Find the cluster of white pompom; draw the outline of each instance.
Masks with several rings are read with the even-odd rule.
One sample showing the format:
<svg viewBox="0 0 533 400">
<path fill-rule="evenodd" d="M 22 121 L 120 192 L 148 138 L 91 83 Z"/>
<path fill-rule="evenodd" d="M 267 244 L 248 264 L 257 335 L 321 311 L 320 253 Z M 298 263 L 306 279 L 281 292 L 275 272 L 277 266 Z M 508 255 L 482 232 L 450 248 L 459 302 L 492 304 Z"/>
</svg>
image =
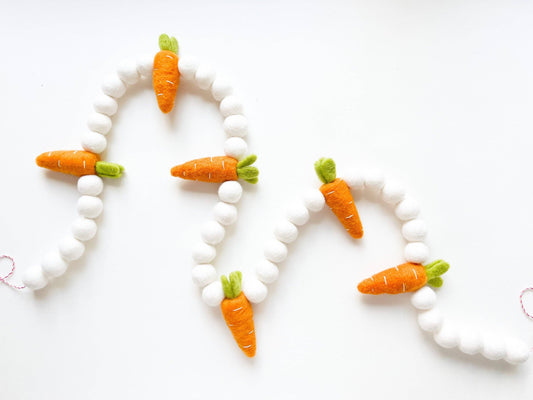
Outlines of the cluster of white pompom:
<svg viewBox="0 0 533 400">
<path fill-rule="evenodd" d="M 421 311 L 418 318 L 419 325 L 424 330 L 432 333 L 436 342 L 444 348 L 452 348 L 457 347 L 466 354 L 474 354 L 479 353 L 491 360 L 497 360 L 504 359 L 510 363 L 515 364 L 524 362 L 528 359 L 530 350 L 524 342 L 515 338 L 505 339 L 492 334 L 483 334 L 470 330 L 460 330 L 442 316 L 441 312 L 435 306 L 437 297 L 435 291 L 429 287 L 425 286 L 412 295 L 412 305 Z M 425 242 L 427 234 L 427 225 L 420 217 L 420 206 L 417 201 L 405 193 L 404 189 L 399 183 L 391 181 L 386 182 L 382 174 L 376 171 L 372 171 L 365 174 L 351 173 L 343 177 L 352 191 L 364 189 L 380 192 L 383 201 L 395 207 L 395 214 L 403 223 L 401 231 L 404 238 L 407 242 L 404 252 L 405 261 L 422 264 L 428 261 L 429 249 Z"/>
<path fill-rule="evenodd" d="M 215 101 L 219 102 L 219 109 L 221 114 L 224 118 L 223 128 L 228 137 L 224 145 L 224 151 L 226 155 L 238 159 L 242 158 L 247 152 L 248 148 L 247 144 L 243 138 L 248 134 L 248 120 L 243 114 L 243 105 L 239 98 L 233 94 L 233 88 L 229 80 L 223 76 L 218 76 L 214 69 L 207 65 L 200 64 L 193 56 L 184 56 L 179 59 L 178 66 L 181 78 L 187 81 L 194 82 L 199 88 L 210 92 Z"/>
<path fill-rule="evenodd" d="M 411 300 L 412 305 L 420 311 L 418 318 L 418 322 L 422 330 L 432 333 L 436 343 L 445 348 L 457 348 L 466 354 L 473 355 L 478 353 L 490 360 L 504 360 L 512 364 L 519 364 L 524 362 L 529 358 L 530 348 L 521 340 L 513 337 L 507 338 L 488 332 L 479 332 L 473 329 L 461 329 L 451 322 L 444 318 L 441 312 L 436 306 L 436 294 L 430 287 L 425 286 L 413 294 Z"/>
<path fill-rule="evenodd" d="M 202 298 L 209 306 L 218 306 L 224 298 L 224 293 L 216 270 L 212 263 L 216 256 L 216 246 L 222 242 L 225 236 L 226 227 L 234 224 L 237 220 L 238 215 L 236 206 L 242 195 L 243 189 L 240 183 L 236 181 L 228 181 L 221 184 L 218 190 L 219 202 L 213 207 L 213 219 L 205 223 L 201 230 L 202 241 L 193 246 L 192 255 L 195 265 L 192 270 L 192 279 L 195 284 L 202 289 Z M 194 57 L 184 56 L 179 59 L 178 63 L 181 79 L 195 83 L 198 88 L 210 92 L 215 101 L 219 102 L 219 111 L 224 118 L 223 129 L 227 136 L 224 146 L 224 151 L 227 156 L 240 159 L 247 154 L 248 146 L 244 139 L 248 133 L 248 120 L 243 114 L 243 103 L 234 95 L 232 85 L 227 78 L 217 75 L 214 69 L 207 65 L 200 64 Z M 250 279 L 245 275 L 242 284 L 243 290 L 248 296 L 247 289 L 256 287 L 257 283 Z M 254 297 L 247 297 L 252 301 Z"/>
<path fill-rule="evenodd" d="M 25 270 L 21 280 L 28 289 L 36 290 L 44 288 L 52 278 L 58 277 L 62 275 L 66 272 L 69 263 L 78 259 L 85 253 L 85 246 L 84 242 L 91 240 L 96 234 L 97 230 L 97 225 L 94 219 L 98 217 L 103 210 L 103 204 L 99 196 L 103 189 L 103 182 L 101 178 L 95 175 L 89 175 L 79 178 L 78 183 L 78 190 L 81 195 L 77 204 L 78 217 L 72 225 L 70 234 L 62 239 L 59 243 L 57 249 L 46 254 L 40 264 L 36 264 Z"/>
<path fill-rule="evenodd" d="M 97 227 L 95 220 L 103 211 L 103 204 L 99 197 L 104 185 L 101 177 L 91 175 L 81 177 L 78 181 L 78 190 L 81 195 L 77 204 L 78 217 L 73 223 L 70 234 L 61 240 L 57 249 L 45 255 L 40 264 L 34 265 L 25 270 L 21 280 L 28 289 L 35 290 L 44 288 L 51 279 L 61 276 L 67 270 L 69 262 L 79 259 L 85 252 L 85 242 L 89 241 L 96 235 Z M 88 131 L 82 135 L 81 142 L 83 149 L 98 154 L 102 153 L 107 147 L 106 135 L 111 131 L 112 125 L 111 117 L 116 114 L 118 107 L 117 100 L 125 94 L 127 87 L 136 83 L 143 77 L 148 78 L 152 77 L 153 61 L 153 56 L 144 56 L 137 62 L 130 60 L 126 60 L 119 65 L 117 72 L 106 77 L 101 87 L 102 92 L 93 103 L 94 111 L 89 117 L 87 123 Z"/>
</svg>

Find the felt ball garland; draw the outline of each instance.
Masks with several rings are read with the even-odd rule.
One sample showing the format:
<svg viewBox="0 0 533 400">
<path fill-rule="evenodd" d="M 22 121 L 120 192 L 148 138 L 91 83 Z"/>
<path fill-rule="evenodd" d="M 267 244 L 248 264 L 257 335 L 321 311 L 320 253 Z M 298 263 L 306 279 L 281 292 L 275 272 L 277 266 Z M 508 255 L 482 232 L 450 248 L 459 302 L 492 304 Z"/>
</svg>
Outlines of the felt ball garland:
<svg viewBox="0 0 533 400">
<path fill-rule="evenodd" d="M 98 197 L 104 189 L 104 178 L 119 179 L 125 170 L 122 165 L 100 160 L 107 146 L 107 136 L 112 130 L 112 117 L 118 110 L 117 100 L 125 94 L 128 88 L 142 79 L 151 79 L 159 108 L 165 114 L 173 110 L 180 79 L 192 81 L 202 90 L 210 91 L 224 120 L 223 129 L 228 137 L 224 145 L 224 155 L 205 157 L 174 166 L 170 172 L 173 177 L 190 180 L 218 183 L 218 200 L 213 209 L 213 219 L 205 223 L 201 231 L 201 240 L 192 248 L 192 258 L 195 263 L 191 273 L 193 283 L 202 289 L 202 298 L 208 306 L 219 307 L 228 327 L 240 349 L 250 358 L 256 354 L 256 336 L 253 317 L 253 304 L 264 301 L 268 293 L 267 285 L 278 280 L 280 270 L 277 264 L 286 260 L 290 244 L 298 238 L 300 228 L 310 220 L 310 213 L 320 212 L 326 204 L 352 238 L 360 240 L 364 234 L 362 221 L 352 195 L 352 191 L 369 190 L 379 194 L 383 202 L 393 207 L 395 215 L 402 223 L 401 233 L 405 240 L 404 259 L 400 264 L 377 273 L 358 284 L 359 292 L 372 295 L 412 293 L 410 302 L 418 312 L 418 323 L 421 329 L 431 334 L 438 345 L 444 348 L 457 348 L 465 354 L 480 354 L 490 360 L 504 360 L 512 364 L 523 363 L 529 358 L 530 348 L 518 338 L 504 338 L 492 333 L 459 327 L 443 316 L 437 305 L 437 295 L 434 289 L 443 286 L 443 277 L 450 265 L 443 260 L 429 261 L 430 251 L 425 241 L 428 232 L 427 225 L 420 216 L 420 204 L 408 195 L 400 184 L 387 180 L 378 170 L 363 174 L 350 172 L 338 178 L 335 162 L 328 158 L 321 158 L 315 164 L 315 171 L 322 185 L 307 191 L 301 201 L 290 203 L 283 218 L 275 225 L 273 236 L 264 246 L 264 258 L 256 264 L 254 277 L 237 270 L 219 278 L 213 263 L 217 254 L 216 246 L 223 242 L 227 227 L 234 224 L 238 217 L 237 206 L 244 192 L 243 185 L 258 183 L 259 170 L 253 165 L 258 157 L 249 154 L 245 138 L 249 132 L 248 120 L 243 114 L 243 104 L 233 93 L 232 84 L 224 77 L 219 77 L 212 67 L 199 63 L 194 57 L 180 57 L 177 40 L 164 34 L 159 37 L 159 50 L 155 56 L 142 56 L 138 61 L 126 60 L 120 63 L 116 73 L 106 77 L 101 87 L 102 92 L 94 102 L 94 111 L 87 120 L 88 131 L 82 135 L 80 150 L 47 151 L 36 158 L 37 166 L 79 177 L 77 187 L 80 194 L 77 204 L 78 217 L 71 226 L 71 232 L 60 241 L 58 247 L 45 255 L 41 262 L 26 269 L 22 278 L 25 288 L 35 290 L 43 289 L 50 281 L 66 272 L 70 263 L 84 256 L 86 242 L 94 238 L 98 229 L 96 221 L 103 211 L 103 201 Z M 0 281 L 16 289 L 25 289 L 8 282 L 14 271 L 15 263 L 10 256 L 0 256 L 11 261 L 12 269 L 7 276 L 0 277 Z"/>
</svg>

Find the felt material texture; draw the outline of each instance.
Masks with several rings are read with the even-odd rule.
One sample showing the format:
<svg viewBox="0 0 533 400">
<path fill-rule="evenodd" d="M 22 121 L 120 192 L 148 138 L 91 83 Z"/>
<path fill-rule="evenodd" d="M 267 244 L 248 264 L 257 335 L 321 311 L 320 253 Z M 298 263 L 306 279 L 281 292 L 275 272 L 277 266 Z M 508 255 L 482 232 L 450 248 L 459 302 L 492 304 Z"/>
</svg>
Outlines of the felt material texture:
<svg viewBox="0 0 533 400">
<path fill-rule="evenodd" d="M 180 80 L 180 74 L 178 68 L 178 45 L 175 38 L 169 38 L 167 34 L 162 34 L 159 39 L 159 43 L 161 50 L 154 56 L 153 77 L 153 85 L 160 110 L 164 113 L 168 113 L 173 109 L 176 95 Z"/>
<path fill-rule="evenodd" d="M 363 238 L 363 229 L 361 221 L 350 190 L 346 182 L 340 178 L 336 178 L 336 166 L 334 161 L 330 158 L 321 158 L 315 164 L 315 170 L 319 178 L 324 183 L 320 188 L 326 203 L 334 213 L 347 231 L 353 238 L 358 239 Z"/>
<path fill-rule="evenodd" d="M 44 288 L 48 284 L 48 280 L 45 275 L 40 265 L 33 265 L 25 270 L 22 276 L 22 281 L 25 287 L 32 290 L 38 290 Z"/>
<path fill-rule="evenodd" d="M 438 308 L 433 308 L 429 310 L 422 312 L 418 315 L 418 322 L 421 329 L 427 332 L 437 332 L 441 327 L 443 322 L 443 318 L 442 314 Z"/>
<path fill-rule="evenodd" d="M 249 166 L 258 158 L 254 155 L 251 155 L 239 162 L 234 158 L 225 156 L 209 157 L 193 160 L 183 164 L 176 166 L 171 169 L 171 175 L 175 177 L 179 177 L 183 179 L 210 182 L 221 183 L 227 181 L 233 181 L 240 178 L 250 183 L 257 183 L 258 179 L 258 172 L 257 168 Z"/>
<path fill-rule="evenodd" d="M 437 344 L 442 347 L 448 349 L 453 348 L 458 346 L 459 342 L 459 333 L 455 325 L 450 322 L 446 320 L 442 323 L 442 327 L 438 331 L 434 333 L 434 339 Z"/>
<path fill-rule="evenodd" d="M 408 262 L 386 270 L 382 271 L 363 281 L 358 285 L 358 289 L 361 293 L 377 295 L 380 294 L 397 294 L 415 291 L 423 287 L 430 280 L 437 279 L 449 269 L 449 264 L 442 260 L 438 260 L 425 266 L 418 264 Z"/>
<path fill-rule="evenodd" d="M 254 304 L 258 304 L 266 299 L 268 293 L 268 289 L 265 284 L 258 279 L 247 276 L 242 283 L 242 291 L 250 303 Z"/>
<path fill-rule="evenodd" d="M 427 279 L 425 270 L 423 266 L 419 264 L 409 263 L 405 263 L 395 267 L 382 271 L 363 281 L 358 285 L 358 289 L 361 293 L 368 294 L 372 294 L 376 295 L 385 293 L 390 294 L 395 294 L 414 291 L 419 289 L 427 283 Z"/>
<path fill-rule="evenodd" d="M 68 236 L 61 240 L 58 246 L 61 257 L 67 261 L 73 261 L 79 259 L 83 255 L 85 251 L 85 247 L 83 243 L 71 236 Z"/>
<path fill-rule="evenodd" d="M 81 140 L 82 147 L 87 151 L 98 154 L 104 152 L 107 146 L 107 141 L 105 136 L 99 133 L 92 131 L 87 131 L 82 135 Z"/>
<path fill-rule="evenodd" d="M 175 177 L 179 177 L 183 179 L 196 181 L 221 183 L 227 181 L 238 179 L 237 170 L 237 160 L 233 158 L 224 156 L 219 156 L 217 157 L 209 157 L 193 160 L 176 166 L 171 169 L 171 175 Z"/>
<path fill-rule="evenodd" d="M 163 50 L 170 51 L 176 54 L 178 53 L 178 43 L 176 38 L 174 37 L 170 37 L 166 34 L 161 34 L 159 38 L 159 44 L 160 50 Z"/>
<path fill-rule="evenodd" d="M 36 158 L 36 162 L 38 166 L 55 171 L 77 176 L 92 175 L 96 175 L 96 163 L 100 161 L 100 156 L 90 152 L 77 150 L 79 151 L 54 151 L 43 153 Z"/>
<path fill-rule="evenodd" d="M 103 209 L 103 202 L 99 197 L 83 195 L 78 199 L 77 206 L 77 210 L 79 215 L 87 218 L 93 219 L 98 217 L 102 213 Z"/>
<path fill-rule="evenodd" d="M 229 203 L 237 203 L 240 199 L 242 195 L 243 190 L 241 185 L 236 181 L 226 181 L 219 186 L 218 193 L 219 199 L 224 202 Z"/>
<path fill-rule="evenodd" d="M 353 238 L 358 239 L 362 238 L 364 233 L 361 221 L 359 215 L 349 188 L 345 181 L 341 179 L 335 179 L 333 182 L 322 185 L 320 189 L 325 199 L 326 203 L 337 217 L 346 230 Z"/>
<path fill-rule="evenodd" d="M 241 290 L 242 276 L 239 270 L 231 273 L 228 280 L 225 276 L 221 277 L 222 286 L 226 297 L 221 304 L 221 310 L 226 323 L 238 345 L 247 357 L 253 357 L 256 352 L 256 340 L 252 306 L 244 294 Z"/>
<path fill-rule="evenodd" d="M 121 98 L 125 93 L 127 89 L 126 85 L 122 81 L 117 74 L 111 74 L 106 76 L 102 84 L 102 89 L 103 93 L 116 99 Z"/>
<path fill-rule="evenodd" d="M 430 287 L 426 286 L 420 289 L 414 293 L 411 299 L 411 304 L 419 310 L 427 310 L 432 308 L 436 303 L 436 294 Z"/>
<path fill-rule="evenodd" d="M 248 147 L 246 143 L 242 138 L 238 137 L 230 137 L 225 141 L 224 146 L 224 153 L 228 156 L 237 159 L 239 159 L 245 155 L 247 151 Z"/>
<path fill-rule="evenodd" d="M 116 179 L 121 177 L 124 171 L 124 167 L 118 164 L 100 161 L 95 163 L 95 171 L 98 176 Z"/>
</svg>

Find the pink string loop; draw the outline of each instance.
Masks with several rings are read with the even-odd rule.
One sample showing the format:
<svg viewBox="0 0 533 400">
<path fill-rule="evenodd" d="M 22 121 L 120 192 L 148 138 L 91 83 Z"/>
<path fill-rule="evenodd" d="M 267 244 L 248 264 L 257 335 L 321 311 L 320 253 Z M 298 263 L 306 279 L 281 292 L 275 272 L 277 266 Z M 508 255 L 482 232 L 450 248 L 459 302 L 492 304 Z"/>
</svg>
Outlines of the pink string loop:
<svg viewBox="0 0 533 400">
<path fill-rule="evenodd" d="M 18 286 L 11 283 L 8 280 L 13 274 L 15 270 L 15 262 L 13 258 L 7 255 L 1 255 L 0 257 L 0 261 L 4 259 L 10 260 L 11 264 L 11 268 L 10 272 L 6 275 L 2 277 L 1 275 L 0 278 L 0 282 L 1 282 L 10 287 L 14 289 L 21 290 L 25 288 L 25 286 Z"/>
<path fill-rule="evenodd" d="M 533 292 L 533 287 L 528 287 L 521 292 L 520 297 L 520 304 L 522 309 L 524 313 L 528 318 L 533 319 L 533 315 L 530 314 L 526 309 L 523 302 L 523 296 L 528 292 Z"/>
</svg>

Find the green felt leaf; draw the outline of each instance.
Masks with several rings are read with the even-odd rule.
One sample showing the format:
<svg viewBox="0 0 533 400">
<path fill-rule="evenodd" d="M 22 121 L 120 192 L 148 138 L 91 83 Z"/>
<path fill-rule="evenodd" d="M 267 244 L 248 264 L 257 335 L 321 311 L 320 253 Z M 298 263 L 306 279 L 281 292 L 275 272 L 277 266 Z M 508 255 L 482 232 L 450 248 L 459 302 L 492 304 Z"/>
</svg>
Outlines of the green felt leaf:
<svg viewBox="0 0 533 400">
<path fill-rule="evenodd" d="M 428 281 L 428 284 L 431 286 L 438 288 L 442 286 L 443 284 L 443 280 L 441 277 L 437 277 Z"/>
<path fill-rule="evenodd" d="M 124 170 L 124 166 L 114 163 L 105 162 L 101 161 L 97 161 L 95 166 L 96 172 L 98 176 L 110 178 L 120 178 Z"/>
<path fill-rule="evenodd" d="M 336 179 L 336 166 L 334 161 L 330 158 L 321 158 L 315 162 L 315 170 L 319 178 L 324 184 L 332 182 Z"/>
<path fill-rule="evenodd" d="M 171 50 L 171 40 L 167 34 L 161 34 L 159 37 L 159 46 L 161 50 Z"/>
</svg>

